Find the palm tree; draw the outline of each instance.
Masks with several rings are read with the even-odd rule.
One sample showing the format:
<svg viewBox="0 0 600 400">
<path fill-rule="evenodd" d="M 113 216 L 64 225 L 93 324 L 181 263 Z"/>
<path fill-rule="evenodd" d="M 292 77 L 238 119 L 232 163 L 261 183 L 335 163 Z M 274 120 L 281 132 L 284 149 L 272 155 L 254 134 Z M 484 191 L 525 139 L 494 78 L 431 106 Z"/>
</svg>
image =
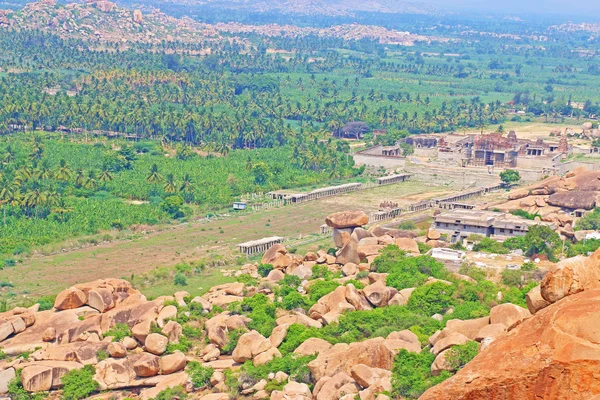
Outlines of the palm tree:
<svg viewBox="0 0 600 400">
<path fill-rule="evenodd" d="M 40 207 L 46 204 L 47 200 L 46 194 L 38 188 L 36 188 L 25 195 L 22 201 L 24 206 L 30 209 L 35 209 L 36 218 L 37 218 L 39 207 Z"/>
<path fill-rule="evenodd" d="M 84 173 L 82 169 L 80 168 L 78 168 L 76 172 L 76 175 L 74 183 L 75 183 L 76 187 L 78 187 L 79 188 L 84 186 L 86 178 Z"/>
<path fill-rule="evenodd" d="M 115 178 L 109 168 L 105 166 L 103 170 L 101 172 L 98 178 L 99 181 L 103 183 L 106 183 L 111 181 Z"/>
<path fill-rule="evenodd" d="M 83 186 L 87 189 L 94 191 L 98 189 L 98 183 L 96 178 L 96 174 L 94 170 L 90 170 L 86 179 Z"/>
<path fill-rule="evenodd" d="M 168 173 L 166 177 L 166 181 L 163 188 L 166 193 L 174 193 L 178 190 L 177 189 L 174 176 L 172 173 Z"/>
<path fill-rule="evenodd" d="M 4 226 L 6 226 L 6 205 L 13 205 L 18 202 L 19 193 L 16 186 L 12 184 L 6 180 L 3 180 L 0 184 L 0 202 L 3 206 L 3 218 Z"/>
<path fill-rule="evenodd" d="M 189 174 L 185 174 L 183 178 L 182 183 L 180 187 L 180 191 L 184 194 L 184 199 L 188 202 L 192 201 L 194 196 L 194 192 L 195 190 L 191 176 Z"/>
<path fill-rule="evenodd" d="M 2 161 L 5 164 L 9 164 L 15 160 L 16 156 L 14 152 L 14 151 L 10 145 L 9 144 L 5 150 L 5 154 Z"/>
<path fill-rule="evenodd" d="M 71 177 L 71 171 L 69 166 L 67 162 L 63 159 L 61 159 L 58 167 L 54 174 L 55 178 L 60 181 L 68 181 Z"/>
<path fill-rule="evenodd" d="M 159 172 L 158 167 L 156 163 L 154 163 L 151 168 L 150 172 L 147 177 L 146 179 L 148 183 L 151 183 L 155 185 L 161 182 L 162 182 L 163 178 L 161 174 Z"/>
<path fill-rule="evenodd" d="M 54 176 L 51 170 L 47 159 L 44 159 L 38 166 L 38 167 L 34 172 L 34 176 L 38 179 L 43 180 L 50 179 Z"/>
<path fill-rule="evenodd" d="M 55 213 L 60 215 L 61 222 L 62 221 L 64 221 L 64 215 L 68 213 L 73 211 L 73 207 L 68 206 L 64 201 L 63 198 L 59 199 L 55 207 L 54 207 L 50 210 Z"/>
</svg>

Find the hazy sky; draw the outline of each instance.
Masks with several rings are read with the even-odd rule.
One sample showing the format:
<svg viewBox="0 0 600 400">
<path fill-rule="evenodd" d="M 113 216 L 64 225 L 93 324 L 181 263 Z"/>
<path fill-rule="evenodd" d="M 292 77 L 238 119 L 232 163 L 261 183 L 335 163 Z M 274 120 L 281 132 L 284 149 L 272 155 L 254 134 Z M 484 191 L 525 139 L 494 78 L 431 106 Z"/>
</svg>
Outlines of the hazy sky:
<svg viewBox="0 0 600 400">
<path fill-rule="evenodd" d="M 428 3 L 441 8 L 460 10 L 470 9 L 476 11 L 497 11 L 509 13 L 530 13 L 543 14 L 548 13 L 570 15 L 587 15 L 593 20 L 600 20 L 600 0 L 496 0 L 421 0 L 422 3 Z M 597 13 L 594 15 L 589 15 L 591 13 Z"/>
</svg>

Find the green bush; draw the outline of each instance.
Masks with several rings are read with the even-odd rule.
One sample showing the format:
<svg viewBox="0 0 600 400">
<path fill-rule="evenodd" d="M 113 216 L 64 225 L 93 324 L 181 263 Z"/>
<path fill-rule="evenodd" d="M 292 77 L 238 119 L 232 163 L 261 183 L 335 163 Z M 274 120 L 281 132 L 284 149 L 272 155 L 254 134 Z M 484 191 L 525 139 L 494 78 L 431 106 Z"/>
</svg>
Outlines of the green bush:
<svg viewBox="0 0 600 400">
<path fill-rule="evenodd" d="M 117 342 L 122 340 L 126 337 L 132 335 L 130 327 L 127 324 L 123 323 L 117 323 L 114 327 L 105 332 L 103 336 L 105 337 L 112 336 L 113 338 L 113 342 Z"/>
<path fill-rule="evenodd" d="M 289 274 L 286 274 L 283 279 L 278 283 L 283 286 L 287 286 L 294 289 L 298 288 L 301 285 L 302 281 L 298 276 Z"/>
<path fill-rule="evenodd" d="M 273 266 L 270 264 L 259 264 L 257 268 L 258 272 L 259 275 L 263 277 L 267 277 L 271 270 L 272 271 L 273 270 Z"/>
<path fill-rule="evenodd" d="M 440 279 L 452 279 L 450 274 L 446 270 L 443 264 L 431 257 L 426 255 L 414 257 L 408 257 L 400 254 L 400 258 L 394 262 L 390 261 L 384 265 L 390 267 L 386 283 L 390 286 L 400 290 L 408 288 L 421 286 L 430 276 Z"/>
<path fill-rule="evenodd" d="M 227 344 L 224 345 L 222 349 L 222 353 L 227 354 L 231 354 L 237 345 L 239 339 L 247 330 L 242 328 L 238 328 L 228 332 L 228 340 Z"/>
<path fill-rule="evenodd" d="M 177 286 L 187 286 L 187 277 L 183 274 L 179 272 L 175 274 L 174 279 L 174 284 Z"/>
<path fill-rule="evenodd" d="M 250 329 L 256 330 L 264 336 L 268 337 L 276 326 L 276 307 L 266 295 L 260 293 L 250 297 L 245 298 L 239 305 L 241 311 L 251 319 L 248 325 Z"/>
<path fill-rule="evenodd" d="M 478 354 L 479 348 L 479 344 L 474 341 L 470 341 L 464 344 L 452 347 L 449 351 L 446 357 L 448 364 L 453 371 L 457 371 L 462 368 Z"/>
<path fill-rule="evenodd" d="M 398 226 L 398 229 L 403 230 L 412 230 L 416 229 L 416 224 L 413 222 L 415 221 L 407 220 L 409 221 L 405 221 L 401 222 Z"/>
<path fill-rule="evenodd" d="M 93 378 L 95 374 L 95 368 L 91 365 L 87 365 L 81 369 L 72 370 L 65 374 L 61 379 L 63 386 L 63 393 L 62 398 L 65 400 L 74 400 L 85 399 L 91 394 L 99 389 L 99 385 Z"/>
<path fill-rule="evenodd" d="M 600 230 L 600 208 L 595 208 L 592 212 L 587 214 L 581 218 L 577 222 L 577 230 Z"/>
<path fill-rule="evenodd" d="M 303 383 L 311 383 L 310 374 L 307 364 L 317 357 L 315 356 L 301 356 L 291 353 L 281 357 L 275 358 L 271 361 L 263 365 L 258 366 L 254 366 L 250 360 L 243 364 L 242 371 L 250 378 L 256 382 L 267 378 L 270 373 L 275 372 L 282 371 L 289 375 L 292 380 Z"/>
<path fill-rule="evenodd" d="M 187 398 L 187 394 L 185 390 L 182 386 L 177 386 L 175 387 L 166 389 L 161 391 L 153 400 L 184 400 Z"/>
<path fill-rule="evenodd" d="M 469 301 L 464 302 L 454 306 L 454 311 L 450 314 L 445 315 L 444 319 L 458 319 L 465 320 L 478 318 L 486 316 L 489 314 L 490 308 L 487 306 L 479 302 Z"/>
<path fill-rule="evenodd" d="M 283 297 L 283 307 L 288 310 L 298 309 L 299 308 L 306 309 L 310 307 L 313 303 L 306 297 L 302 295 L 296 291 L 292 291 Z"/>
<path fill-rule="evenodd" d="M 431 365 L 435 359 L 435 355 L 431 353 L 426 349 L 419 353 L 413 353 L 402 349 L 395 358 L 392 370 L 392 395 L 395 397 L 401 397 L 411 399 L 416 399 L 429 388 L 442 382 L 450 376 L 449 372 L 444 371 L 437 377 L 431 376 Z"/>
<path fill-rule="evenodd" d="M 199 389 L 206 387 L 210 384 L 210 378 L 214 372 L 213 368 L 201 366 L 203 365 L 199 362 L 195 361 L 192 361 L 187 364 L 186 370 L 188 374 L 194 388 Z"/>
<path fill-rule="evenodd" d="M 430 316 L 437 313 L 444 314 L 455 302 L 453 295 L 456 289 L 454 285 L 449 285 L 442 282 L 435 282 L 430 284 L 419 287 L 413 291 L 408 302 L 408 308 L 414 312 Z"/>
<path fill-rule="evenodd" d="M 490 253 L 497 254 L 507 254 L 509 251 L 503 244 L 492 239 L 491 238 L 485 237 L 478 243 L 473 246 L 474 251 Z"/>
<path fill-rule="evenodd" d="M 322 297 L 334 291 L 340 284 L 334 281 L 330 281 L 324 280 L 326 281 L 317 281 L 311 284 L 308 290 L 309 292 L 309 296 L 311 301 L 316 302 Z"/>
</svg>

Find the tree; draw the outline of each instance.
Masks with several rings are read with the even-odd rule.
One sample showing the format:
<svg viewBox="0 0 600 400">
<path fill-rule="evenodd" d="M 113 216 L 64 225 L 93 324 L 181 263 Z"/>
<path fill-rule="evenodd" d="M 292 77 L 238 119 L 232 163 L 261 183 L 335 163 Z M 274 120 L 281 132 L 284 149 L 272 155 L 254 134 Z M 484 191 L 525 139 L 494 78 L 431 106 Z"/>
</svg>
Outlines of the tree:
<svg viewBox="0 0 600 400">
<path fill-rule="evenodd" d="M 508 169 L 500 173 L 500 178 L 504 184 L 509 185 L 510 185 L 517 182 L 521 179 L 520 174 L 517 170 Z"/>
</svg>

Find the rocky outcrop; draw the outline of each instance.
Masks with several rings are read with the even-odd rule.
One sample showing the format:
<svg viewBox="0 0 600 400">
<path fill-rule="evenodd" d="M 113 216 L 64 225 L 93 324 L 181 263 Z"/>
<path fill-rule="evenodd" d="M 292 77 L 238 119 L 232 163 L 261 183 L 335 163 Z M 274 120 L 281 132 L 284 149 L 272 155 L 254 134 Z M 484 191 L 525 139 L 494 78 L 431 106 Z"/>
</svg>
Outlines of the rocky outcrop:
<svg viewBox="0 0 600 400">
<path fill-rule="evenodd" d="M 542 298 L 548 302 L 553 303 L 567 296 L 592 288 L 600 286 L 600 250 L 596 250 L 590 257 L 580 256 L 567 259 L 560 262 L 545 276 L 541 283 L 540 289 Z"/>
<path fill-rule="evenodd" d="M 338 229 L 349 228 L 361 227 L 368 224 L 369 220 L 368 216 L 364 212 L 360 211 L 345 211 L 332 214 L 327 217 L 325 221 L 328 226 Z"/>
<path fill-rule="evenodd" d="M 499 337 L 454 376 L 424 393 L 420 400 L 436 400 L 441 398 L 464 399 L 532 399 L 536 398 L 581 400 L 588 399 L 600 394 L 600 383 L 595 377 L 600 364 L 600 350 L 597 345 L 597 327 L 600 323 L 600 315 L 596 311 L 600 305 L 600 289 L 590 289 L 565 298 L 540 310 L 532 317 L 524 321 L 506 334 Z"/>
</svg>

